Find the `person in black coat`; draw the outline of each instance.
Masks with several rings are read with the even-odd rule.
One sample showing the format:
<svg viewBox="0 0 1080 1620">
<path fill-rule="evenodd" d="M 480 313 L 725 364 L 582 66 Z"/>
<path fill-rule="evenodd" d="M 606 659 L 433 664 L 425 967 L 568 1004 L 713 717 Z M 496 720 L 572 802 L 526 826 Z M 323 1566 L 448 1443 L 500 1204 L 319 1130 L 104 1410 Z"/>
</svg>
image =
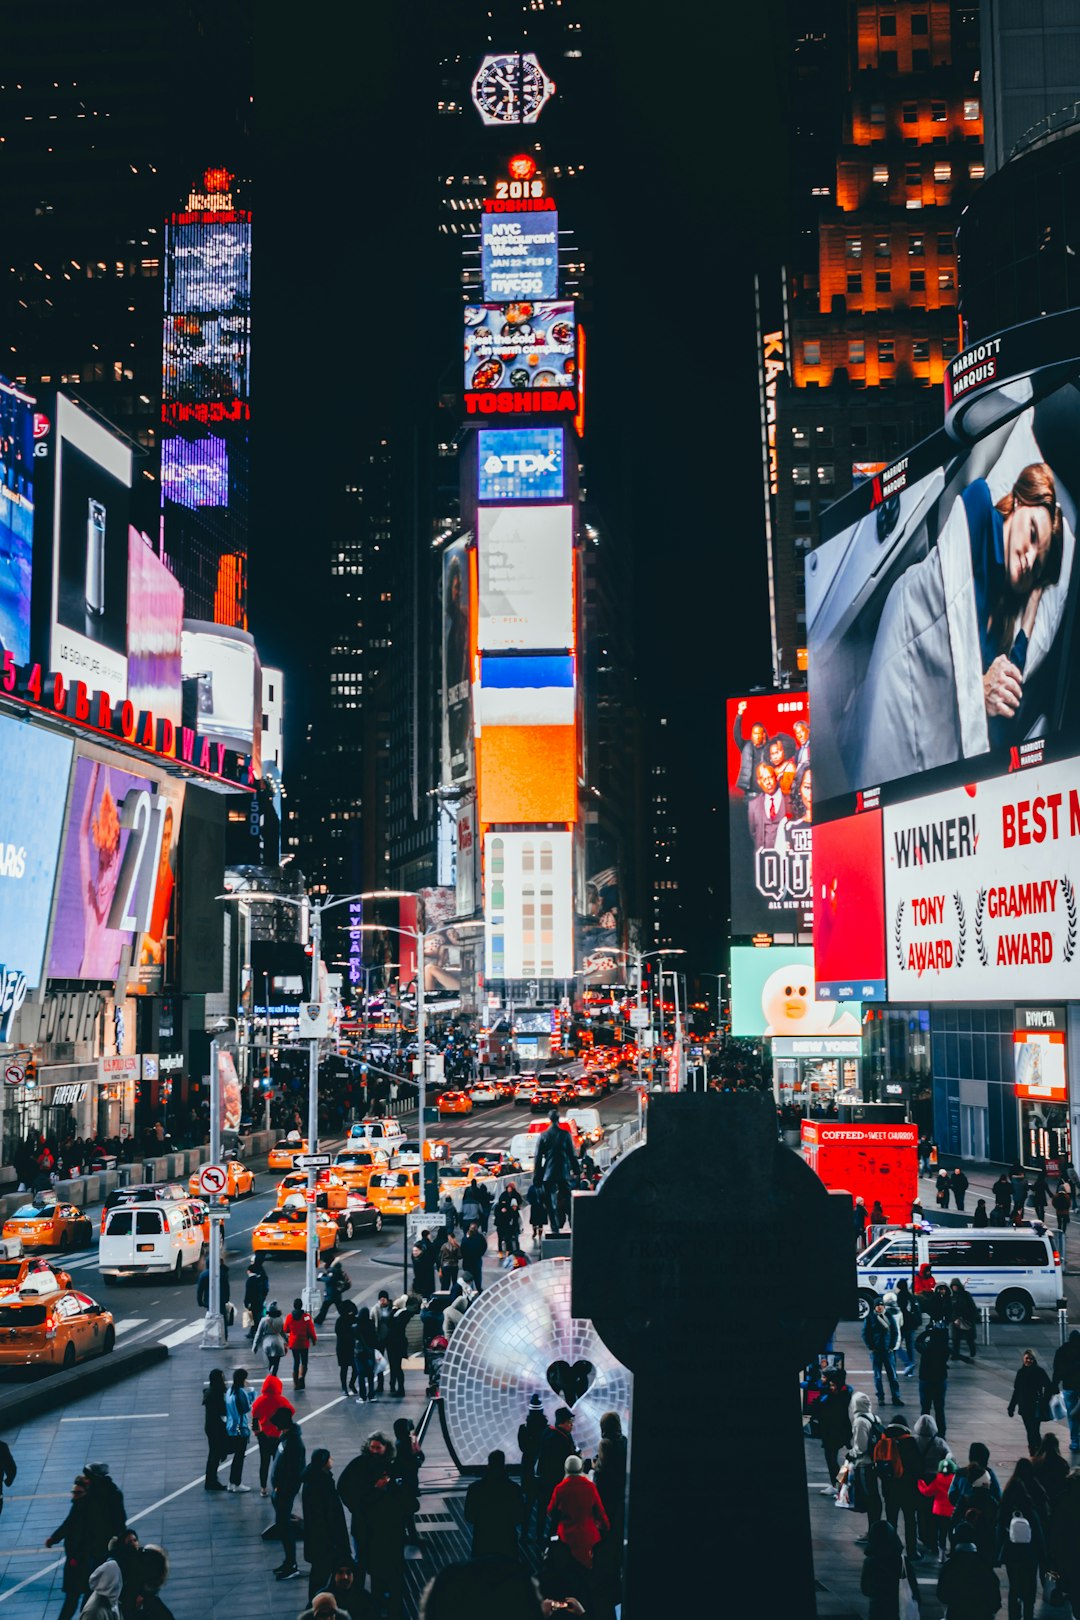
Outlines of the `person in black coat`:
<svg viewBox="0 0 1080 1620">
<path fill-rule="evenodd" d="M 869 1599 L 868 1620 L 899 1620 L 899 1583 L 904 1573 L 904 1558 L 898 1535 L 893 1525 L 883 1519 L 869 1527 L 859 1590 Z"/>
<path fill-rule="evenodd" d="M 553 1492 L 564 1476 L 566 1459 L 572 1455 L 579 1455 L 573 1440 L 574 1414 L 569 1408 L 561 1407 L 555 1413 L 553 1426 L 549 1427 L 541 1439 L 536 1468 L 536 1481 L 541 1510 L 541 1528 Z"/>
<path fill-rule="evenodd" d="M 487 1249 L 487 1240 L 481 1232 L 478 1221 L 472 1221 L 466 1234 L 461 1241 L 462 1266 L 465 1273 L 471 1277 L 478 1293 L 482 1288 L 483 1260 Z"/>
<path fill-rule="evenodd" d="M 371 1564 L 376 1501 L 392 1483 L 394 1448 L 388 1436 L 377 1431 L 368 1437 L 361 1452 L 349 1462 L 339 1477 L 337 1487 L 339 1496 L 349 1514 L 359 1581 L 362 1586 Z"/>
<path fill-rule="evenodd" d="M 852 1434 L 849 1412 L 850 1402 L 854 1392 L 841 1372 L 833 1368 L 827 1373 L 820 1396 L 813 1409 L 822 1446 L 830 1484 L 836 1488 L 838 1469 L 838 1452 L 851 1444 Z"/>
<path fill-rule="evenodd" d="M 292 1410 L 283 1407 L 275 1416 L 275 1422 L 281 1431 L 281 1439 L 273 1462 L 271 1476 L 272 1498 L 278 1535 L 283 1547 L 283 1561 L 274 1571 L 276 1578 L 283 1580 L 292 1578 L 297 1571 L 296 1550 L 296 1534 L 292 1516 L 293 1503 L 302 1486 L 306 1463 L 306 1453 L 300 1429 L 296 1424 Z"/>
<path fill-rule="evenodd" d="M 208 1451 L 205 1470 L 204 1489 L 208 1491 L 223 1491 L 227 1488 L 217 1480 L 217 1471 L 230 1451 L 226 1425 L 227 1417 L 225 1401 L 226 1389 L 224 1374 L 221 1369 L 215 1368 L 210 1371 L 202 1397 L 204 1412 L 204 1430 L 207 1439 Z"/>
<path fill-rule="evenodd" d="M 429 1234 L 425 1231 L 412 1249 L 413 1291 L 423 1299 L 427 1299 L 435 1290 L 436 1264 L 436 1253 Z"/>
<path fill-rule="evenodd" d="M 1041 1441 L 1041 1425 L 1044 1409 L 1049 1401 L 1052 1387 L 1047 1373 L 1039 1364 L 1033 1351 L 1029 1349 L 1023 1353 L 1022 1363 L 1015 1376 L 1014 1385 L 1008 1408 L 1008 1416 L 1013 1417 L 1018 1409 L 1025 1428 L 1029 1454 L 1033 1455 L 1038 1451 Z"/>
<path fill-rule="evenodd" d="M 991 1620 L 1001 1607 L 1000 1583 L 992 1566 L 978 1555 L 973 1536 L 962 1525 L 955 1533 L 953 1552 L 942 1569 L 937 1586 L 937 1596 L 945 1604 L 948 1620 Z"/>
<path fill-rule="evenodd" d="M 304 1555 L 310 1565 L 309 1586 L 309 1601 L 326 1586 L 338 1564 L 350 1556 L 349 1534 L 344 1512 L 334 1481 L 331 1454 L 326 1448 L 315 1449 L 303 1475 L 301 1496 L 304 1527 Z"/>
<path fill-rule="evenodd" d="M 127 1530 L 125 1501 L 122 1492 L 110 1476 L 108 1464 L 92 1463 L 85 1468 L 84 1474 L 88 1483 L 88 1497 L 92 1542 L 92 1555 L 95 1559 L 95 1567 L 107 1559 L 109 1546 L 114 1537 L 122 1538 Z"/>
<path fill-rule="evenodd" d="M 47 1548 L 62 1540 L 64 1545 L 65 1557 L 62 1579 L 64 1599 L 58 1620 L 72 1620 L 90 1590 L 89 1579 L 92 1570 L 98 1566 L 94 1561 L 95 1543 L 89 1501 L 89 1482 L 83 1473 L 75 1478 L 71 1494 L 71 1506 L 65 1519 L 45 1542 Z"/>
<path fill-rule="evenodd" d="M 340 1307 L 335 1326 L 335 1343 L 342 1393 L 356 1393 L 356 1373 L 354 1364 L 356 1307 L 352 1300 L 345 1300 Z"/>
<path fill-rule="evenodd" d="M 470 1486 L 465 1497 L 464 1512 L 466 1520 L 473 1528 L 472 1555 L 474 1559 L 487 1558 L 516 1559 L 520 1557 L 519 1530 L 525 1519 L 525 1495 L 507 1473 L 504 1454 L 500 1449 L 489 1453 L 487 1467 L 482 1477 Z"/>
<path fill-rule="evenodd" d="M 247 1333 L 248 1341 L 252 1340 L 262 1317 L 269 1289 L 269 1279 L 265 1271 L 264 1256 L 258 1253 L 253 1258 L 246 1275 L 243 1304 L 250 1313 L 252 1321 Z"/>
<path fill-rule="evenodd" d="M 407 1296 L 399 1296 L 394 1302 L 388 1325 L 385 1351 L 389 1368 L 389 1393 L 391 1397 L 404 1398 L 405 1386 L 402 1364 L 408 1353 L 407 1328 L 410 1316 Z"/>
<path fill-rule="evenodd" d="M 530 1397 L 527 1414 L 523 1423 L 519 1426 L 517 1438 L 521 1457 L 520 1478 L 526 1501 L 525 1531 L 529 1533 L 533 1508 L 539 1497 L 536 1476 L 536 1468 L 542 1441 L 548 1430 L 548 1424 L 539 1393 Z M 542 1521 L 546 1500 L 539 1509 Z"/>
<path fill-rule="evenodd" d="M 3 1489 L 5 1485 L 9 1486 L 14 1482 L 17 1472 L 17 1467 L 11 1451 L 6 1442 L 0 1440 L 0 1514 L 3 1510 Z"/>
<path fill-rule="evenodd" d="M 952 1278 L 949 1287 L 949 1318 L 951 1326 L 951 1352 L 954 1360 L 966 1359 L 961 1355 L 961 1344 L 967 1342 L 968 1357 L 973 1363 L 976 1358 L 976 1344 L 975 1335 L 978 1318 L 978 1308 L 973 1298 L 959 1278 Z"/>
<path fill-rule="evenodd" d="M 969 1181 L 965 1174 L 960 1166 L 956 1166 L 953 1170 L 950 1179 L 950 1183 L 954 1201 L 957 1210 L 963 1213 L 965 1196 L 969 1186 Z"/>
<path fill-rule="evenodd" d="M 944 1439 L 946 1434 L 945 1403 L 948 1376 L 949 1348 L 949 1330 L 944 1320 L 934 1321 L 916 1337 L 915 1348 L 920 1354 L 918 1381 L 920 1405 L 920 1413 L 934 1416 L 939 1434 Z"/>
<path fill-rule="evenodd" d="M 542 1186 L 546 1197 L 551 1231 L 556 1235 L 561 1231 L 563 1209 L 569 1204 L 570 1187 L 577 1175 L 578 1165 L 570 1132 L 560 1127 L 558 1111 L 554 1109 L 549 1114 L 549 1128 L 540 1135 L 536 1148 L 533 1177 L 534 1182 Z"/>
</svg>

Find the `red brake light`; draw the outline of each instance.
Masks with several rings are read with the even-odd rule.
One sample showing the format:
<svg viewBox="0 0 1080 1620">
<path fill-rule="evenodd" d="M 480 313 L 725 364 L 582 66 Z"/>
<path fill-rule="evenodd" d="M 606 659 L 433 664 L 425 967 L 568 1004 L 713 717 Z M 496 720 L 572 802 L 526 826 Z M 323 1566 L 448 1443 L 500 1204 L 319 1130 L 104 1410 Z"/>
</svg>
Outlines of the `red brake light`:
<svg viewBox="0 0 1080 1620">
<path fill-rule="evenodd" d="M 45 1335 L 46 1339 L 51 1339 L 55 1334 L 55 1319 L 51 1314 L 46 1318 L 45 1329 Z"/>
</svg>

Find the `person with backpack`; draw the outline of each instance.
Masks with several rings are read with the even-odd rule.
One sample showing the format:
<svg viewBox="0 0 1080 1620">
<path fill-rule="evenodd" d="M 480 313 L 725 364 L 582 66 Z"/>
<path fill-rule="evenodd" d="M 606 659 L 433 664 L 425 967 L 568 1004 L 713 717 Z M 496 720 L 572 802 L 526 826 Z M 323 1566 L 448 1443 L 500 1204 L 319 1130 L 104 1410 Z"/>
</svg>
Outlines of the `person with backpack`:
<svg viewBox="0 0 1080 1620">
<path fill-rule="evenodd" d="M 850 1412 L 852 1435 L 851 1447 L 847 1459 L 852 1469 L 851 1499 L 855 1511 L 867 1513 L 869 1531 L 882 1517 L 882 1503 L 873 1461 L 874 1449 L 882 1433 L 882 1426 L 872 1410 L 870 1398 L 866 1393 L 859 1391 L 852 1397 Z M 857 1544 L 867 1545 L 868 1536 L 856 1538 Z"/>
<path fill-rule="evenodd" d="M 869 1600 L 868 1620 L 899 1620 L 899 1584 L 905 1572 L 903 1551 L 895 1528 L 888 1521 L 880 1520 L 870 1527 L 866 1540 L 866 1550 L 860 1580 L 860 1591 Z"/>
<path fill-rule="evenodd" d="M 983 1442 L 973 1442 L 969 1448 L 969 1460 L 965 1467 L 957 1471 L 950 1489 L 949 1498 L 953 1505 L 955 1519 L 962 1518 L 967 1505 L 966 1500 L 974 1487 L 973 1482 L 987 1476 L 991 1493 L 996 1501 L 1000 1500 L 1001 1488 L 993 1469 L 989 1465 L 990 1451 Z"/>
<path fill-rule="evenodd" d="M 1000 1584 L 992 1566 L 978 1556 L 973 1534 L 962 1525 L 955 1534 L 952 1553 L 942 1569 L 937 1586 L 937 1595 L 946 1607 L 947 1620 L 991 1620 L 1001 1607 Z"/>
<path fill-rule="evenodd" d="M 1023 1353 L 1021 1366 L 1015 1376 L 1013 1389 L 1008 1408 L 1008 1414 L 1011 1419 L 1018 1409 L 1025 1428 L 1029 1455 L 1034 1455 L 1041 1442 L 1041 1423 L 1048 1414 L 1048 1405 L 1052 1388 L 1050 1379 L 1030 1348 Z"/>
<path fill-rule="evenodd" d="M 339 1259 L 326 1266 L 320 1274 L 319 1280 L 323 1290 L 323 1300 L 318 1313 L 314 1319 L 316 1325 L 322 1325 L 332 1305 L 340 1315 L 344 1299 L 352 1284 Z"/>
<path fill-rule="evenodd" d="M 1009 1583 L 1008 1604 L 1008 1620 L 1034 1620 L 1038 1571 L 1045 1557 L 1041 1532 L 1018 1506 L 1005 1521 L 1004 1515 L 999 1525 L 999 1542 L 996 1563 L 1004 1564 Z"/>
<path fill-rule="evenodd" d="M 944 1563 L 952 1519 L 953 1508 L 949 1500 L 949 1491 L 955 1471 L 955 1462 L 949 1454 L 940 1460 L 933 1478 L 928 1480 L 920 1478 L 918 1485 L 922 1506 L 929 1504 L 930 1518 L 929 1532 L 924 1525 L 921 1538 L 924 1549 L 929 1553 L 937 1552 L 938 1563 Z"/>
<path fill-rule="evenodd" d="M 901 1513 L 904 1520 L 904 1544 L 909 1559 L 918 1557 L 918 1510 L 919 1448 L 905 1421 L 897 1414 L 884 1429 L 873 1453 L 874 1466 L 882 1491 L 886 1519 L 897 1529 Z"/>
<path fill-rule="evenodd" d="M 892 1402 L 895 1406 L 902 1404 L 895 1366 L 895 1351 L 900 1342 L 900 1317 L 894 1302 L 888 1306 L 884 1300 L 879 1300 L 868 1315 L 863 1327 L 863 1339 L 870 1353 L 876 1395 L 879 1403 L 883 1402 L 883 1373 L 887 1374 Z"/>
<path fill-rule="evenodd" d="M 945 1401 L 948 1378 L 949 1345 L 948 1328 L 944 1321 L 933 1321 L 915 1339 L 915 1349 L 920 1352 L 919 1371 L 920 1414 L 932 1414 L 936 1420 L 938 1434 L 944 1439 L 946 1434 Z"/>
<path fill-rule="evenodd" d="M 247 1372 L 246 1368 L 239 1368 L 234 1371 L 232 1382 L 225 1396 L 226 1418 L 226 1428 L 232 1460 L 228 1491 L 234 1494 L 250 1492 L 250 1488 L 242 1484 L 244 1462 L 251 1435 L 251 1422 L 252 1396 L 246 1388 Z"/>
</svg>

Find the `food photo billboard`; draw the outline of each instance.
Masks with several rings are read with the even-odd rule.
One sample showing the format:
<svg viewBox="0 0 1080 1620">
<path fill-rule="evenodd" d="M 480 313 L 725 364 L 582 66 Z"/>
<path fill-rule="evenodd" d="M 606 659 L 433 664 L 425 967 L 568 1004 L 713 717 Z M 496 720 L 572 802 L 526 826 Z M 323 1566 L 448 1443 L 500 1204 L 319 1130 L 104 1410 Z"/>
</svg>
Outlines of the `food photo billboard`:
<svg viewBox="0 0 1080 1620">
<path fill-rule="evenodd" d="M 726 757 L 731 873 L 731 925 L 734 936 L 809 928 L 813 914 L 811 867 L 813 787 L 808 697 L 805 693 L 761 693 L 728 700 Z"/>
<path fill-rule="evenodd" d="M 467 392 L 558 390 L 576 387 L 577 368 L 576 319 L 574 303 L 520 301 L 496 304 L 468 305 L 464 311 L 464 387 Z"/>
</svg>

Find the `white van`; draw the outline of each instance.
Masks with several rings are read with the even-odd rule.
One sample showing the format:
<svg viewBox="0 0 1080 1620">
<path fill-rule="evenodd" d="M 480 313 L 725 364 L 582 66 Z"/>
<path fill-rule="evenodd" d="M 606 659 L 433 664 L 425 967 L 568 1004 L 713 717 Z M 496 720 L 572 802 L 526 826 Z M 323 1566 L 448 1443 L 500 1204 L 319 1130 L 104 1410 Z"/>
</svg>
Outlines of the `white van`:
<svg viewBox="0 0 1080 1620">
<path fill-rule="evenodd" d="M 569 1107 L 565 1109 L 563 1117 L 575 1124 L 586 1146 L 598 1145 L 603 1140 L 604 1130 L 598 1110 L 593 1107 Z"/>
<path fill-rule="evenodd" d="M 116 1279 L 140 1275 L 171 1274 L 176 1282 L 182 1281 L 185 1272 L 194 1273 L 200 1266 L 204 1248 L 204 1234 L 200 1207 L 187 1199 L 174 1202 L 141 1203 L 115 1207 L 108 1214 L 99 1247 L 99 1269 L 103 1278 Z"/>
<path fill-rule="evenodd" d="M 914 1233 L 908 1228 L 889 1228 L 856 1258 L 860 1317 L 865 1317 L 879 1297 L 905 1277 L 909 1282 L 920 1265 L 928 1263 L 936 1283 L 949 1284 L 955 1276 L 962 1282 L 978 1306 L 989 1305 L 1004 1322 L 1027 1323 L 1035 1312 L 1053 1312 L 1065 1303 L 1062 1264 L 1051 1234 L 1040 1222 L 1018 1228 L 942 1228 Z"/>
<path fill-rule="evenodd" d="M 405 1134 L 399 1120 L 395 1118 L 368 1118 L 351 1126 L 348 1135 L 349 1146 L 365 1145 L 380 1148 L 387 1152 L 391 1153 L 404 1144 Z"/>
<path fill-rule="evenodd" d="M 511 1138 L 508 1150 L 509 1157 L 521 1163 L 523 1173 L 531 1174 L 534 1168 L 536 1147 L 539 1138 L 538 1134 L 527 1133 L 515 1133 Z"/>
</svg>

